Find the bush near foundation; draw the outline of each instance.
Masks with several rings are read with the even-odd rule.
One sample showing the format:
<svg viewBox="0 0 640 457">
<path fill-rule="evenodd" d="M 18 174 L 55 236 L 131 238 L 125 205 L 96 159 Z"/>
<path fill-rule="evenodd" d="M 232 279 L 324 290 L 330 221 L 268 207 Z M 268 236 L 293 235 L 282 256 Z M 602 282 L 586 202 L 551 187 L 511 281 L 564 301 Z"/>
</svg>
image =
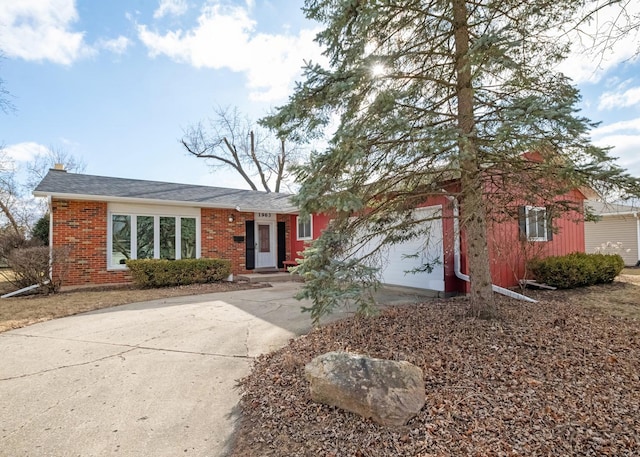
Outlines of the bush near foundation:
<svg viewBox="0 0 640 457">
<path fill-rule="evenodd" d="M 624 261 L 620 255 L 573 253 L 562 256 L 556 256 L 530 261 L 528 267 L 537 281 L 562 289 L 567 289 L 605 283 L 611 283 L 620 273 L 624 267 Z"/>
<path fill-rule="evenodd" d="M 183 285 L 198 283 L 207 283 L 220 281 L 228 277 L 231 272 L 231 264 L 229 260 L 217 259 L 186 259 L 176 260 L 154 259 L 146 259 L 142 260 L 127 260 L 126 264 L 131 272 L 132 280 L 141 287 L 163 287 Z"/>
<path fill-rule="evenodd" d="M 18 289 L 36 285 L 41 286 L 33 293 L 43 293 L 47 294 L 57 292 L 65 281 L 69 268 L 68 258 L 70 249 L 66 247 L 50 248 L 46 246 L 34 246 L 30 247 L 21 247 L 11 250 L 6 259 L 10 270 L 2 276 Z"/>
</svg>

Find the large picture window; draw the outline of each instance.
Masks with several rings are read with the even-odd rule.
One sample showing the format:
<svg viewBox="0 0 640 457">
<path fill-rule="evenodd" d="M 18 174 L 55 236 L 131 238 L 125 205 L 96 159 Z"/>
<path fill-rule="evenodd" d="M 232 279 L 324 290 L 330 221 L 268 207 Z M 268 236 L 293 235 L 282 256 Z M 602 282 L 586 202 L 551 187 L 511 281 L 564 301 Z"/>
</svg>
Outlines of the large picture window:
<svg viewBox="0 0 640 457">
<path fill-rule="evenodd" d="M 196 218 L 181 218 L 181 259 L 192 258 L 196 258 Z"/>
<path fill-rule="evenodd" d="M 112 264 L 121 265 L 125 263 L 125 261 L 131 258 L 131 233 L 131 216 L 127 215 L 113 215 L 112 220 L 112 251 L 111 249 Z"/>
<path fill-rule="evenodd" d="M 199 231 L 196 217 L 130 214 L 121 214 L 114 212 L 110 214 L 110 221 L 108 229 L 110 233 L 108 250 L 109 256 L 108 263 L 110 268 L 123 268 L 127 259 L 146 259 L 150 258 L 173 259 L 195 258 L 199 257 Z"/>
<path fill-rule="evenodd" d="M 137 259 L 145 259 L 154 258 L 154 216 L 136 216 L 137 224 Z"/>
<path fill-rule="evenodd" d="M 172 217 L 160 217 L 160 253 L 159 257 L 162 259 L 166 259 L 173 260 L 177 258 L 176 247 L 176 218 Z"/>
</svg>

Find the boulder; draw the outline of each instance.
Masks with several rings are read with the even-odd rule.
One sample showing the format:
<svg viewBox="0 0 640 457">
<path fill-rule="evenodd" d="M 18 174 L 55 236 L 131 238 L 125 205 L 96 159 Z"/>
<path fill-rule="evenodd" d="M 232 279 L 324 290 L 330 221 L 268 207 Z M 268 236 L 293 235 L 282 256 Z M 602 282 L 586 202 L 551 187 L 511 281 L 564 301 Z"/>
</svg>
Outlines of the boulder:
<svg viewBox="0 0 640 457">
<path fill-rule="evenodd" d="M 360 415 L 382 425 L 389 426 L 404 425 L 421 410 L 425 403 L 425 387 L 422 370 L 411 363 L 371 358 L 347 352 L 331 352 L 316 357 L 305 366 L 305 375 L 310 384 L 310 390 L 313 401 L 337 407 Z"/>
</svg>

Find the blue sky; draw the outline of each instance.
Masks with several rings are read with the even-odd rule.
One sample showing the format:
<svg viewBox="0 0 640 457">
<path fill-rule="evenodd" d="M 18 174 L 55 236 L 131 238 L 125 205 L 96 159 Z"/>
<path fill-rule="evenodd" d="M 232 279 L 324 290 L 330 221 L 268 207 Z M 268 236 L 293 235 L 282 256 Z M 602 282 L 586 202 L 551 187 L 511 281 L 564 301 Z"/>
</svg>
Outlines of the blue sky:
<svg viewBox="0 0 640 457">
<path fill-rule="evenodd" d="M 0 117 L 0 141 L 9 155 L 18 161 L 28 160 L 48 147 L 60 148 L 84 160 L 89 174 L 236 187 L 247 186 L 229 171 L 212 174 L 202 161 L 187 156 L 178 142 L 185 128 L 212 115 L 214 105 L 233 106 L 255 118 L 286 101 L 304 59 L 318 60 L 319 50 L 313 41 L 318 26 L 305 20 L 298 3 L 287 0 L 107 0 L 0 0 L 0 49 L 5 56 L 0 62 L 0 73 L 17 111 Z M 640 176 L 640 60 L 632 58 L 638 49 L 638 35 L 618 44 L 599 64 L 592 56 L 577 53 L 561 68 L 578 83 L 583 95 L 583 114 L 603 124 L 592 133 L 596 144 L 614 146 L 613 153 L 634 176 Z"/>
</svg>

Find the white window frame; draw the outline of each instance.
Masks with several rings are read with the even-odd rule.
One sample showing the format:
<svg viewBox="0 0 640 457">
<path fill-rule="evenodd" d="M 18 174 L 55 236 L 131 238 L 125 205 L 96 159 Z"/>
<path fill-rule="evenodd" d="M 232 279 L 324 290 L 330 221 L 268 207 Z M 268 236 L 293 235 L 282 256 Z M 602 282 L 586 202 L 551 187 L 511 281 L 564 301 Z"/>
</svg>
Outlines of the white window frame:
<svg viewBox="0 0 640 457">
<path fill-rule="evenodd" d="M 526 236 L 528 241 L 541 242 L 549 240 L 547 235 L 548 231 L 547 208 L 543 207 L 529 206 L 525 206 L 525 215 Z M 534 211 L 539 213 L 538 214 L 542 213 L 544 218 L 543 223 L 543 236 L 531 236 L 530 213 Z M 538 222 L 537 218 L 535 222 Z"/>
<path fill-rule="evenodd" d="M 313 238 L 313 216 L 309 214 L 309 221 L 308 219 L 309 227 L 309 236 L 301 236 L 300 231 L 301 216 L 296 216 L 296 240 L 301 241 L 308 240 L 312 240 Z M 306 224 L 307 220 L 303 222 Z"/>
<path fill-rule="evenodd" d="M 201 237 L 200 208 L 194 208 L 159 207 L 155 208 L 142 205 L 110 204 L 107 213 L 107 270 L 127 270 L 126 264 L 112 264 L 113 244 L 113 226 L 112 221 L 114 215 L 122 215 L 131 217 L 131 259 L 137 259 L 137 216 L 149 216 L 154 218 L 154 258 L 160 258 L 160 217 L 167 217 L 175 219 L 175 239 L 176 259 L 181 259 L 181 231 L 182 227 L 181 218 L 195 219 L 196 227 L 196 258 L 200 258 L 201 254 Z"/>
</svg>

